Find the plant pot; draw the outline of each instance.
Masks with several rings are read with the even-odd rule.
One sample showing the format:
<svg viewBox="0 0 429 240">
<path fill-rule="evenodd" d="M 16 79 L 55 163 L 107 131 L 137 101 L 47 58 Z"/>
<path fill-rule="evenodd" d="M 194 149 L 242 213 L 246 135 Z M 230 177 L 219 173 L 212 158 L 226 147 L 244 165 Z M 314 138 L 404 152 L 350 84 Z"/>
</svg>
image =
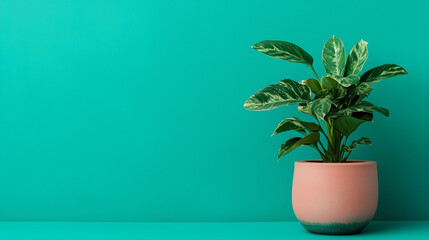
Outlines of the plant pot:
<svg viewBox="0 0 429 240">
<path fill-rule="evenodd" d="M 324 163 L 320 161 L 296 161 L 295 166 L 293 179 L 292 196 L 292 202 L 294 213 L 302 225 L 310 232 L 320 234 L 353 234 L 358 233 L 366 227 L 373 217 L 377 208 L 378 196 L 378 187 L 377 166 L 376 162 L 370 161 L 348 161 L 344 163 Z"/>
</svg>

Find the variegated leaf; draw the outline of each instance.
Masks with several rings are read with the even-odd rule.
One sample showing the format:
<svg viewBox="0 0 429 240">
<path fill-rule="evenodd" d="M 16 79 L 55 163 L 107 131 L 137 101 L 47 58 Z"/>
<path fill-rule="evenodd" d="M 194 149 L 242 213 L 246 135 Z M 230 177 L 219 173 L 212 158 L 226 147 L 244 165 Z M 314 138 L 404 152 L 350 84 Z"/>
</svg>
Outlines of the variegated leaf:
<svg viewBox="0 0 429 240">
<path fill-rule="evenodd" d="M 397 65 L 393 64 L 385 64 L 380 66 L 379 66 L 372 69 L 368 71 L 363 74 L 360 80 L 361 82 L 374 83 L 378 82 L 384 79 L 394 77 L 399 75 L 408 74 L 405 70 L 405 69 Z"/>
<path fill-rule="evenodd" d="M 368 53 L 367 46 L 368 43 L 363 40 L 360 41 L 360 42 L 356 44 L 350 52 L 347 59 L 345 71 L 345 76 L 346 76 L 354 74 L 358 75 L 359 73 L 362 69 L 368 57 Z"/>
<path fill-rule="evenodd" d="M 322 89 L 322 88 L 319 81 L 315 79 L 311 78 L 305 80 L 302 80 L 300 83 L 309 87 L 310 87 L 311 91 L 316 94 Z"/>
<path fill-rule="evenodd" d="M 304 64 L 310 67 L 313 63 L 313 59 L 311 55 L 298 46 L 292 43 L 283 41 L 266 40 L 255 44 L 252 48 L 262 53 L 271 57 L 281 59 L 286 61 Z"/>
<path fill-rule="evenodd" d="M 323 89 L 329 89 L 327 90 L 335 89 L 337 88 L 339 84 L 338 83 L 335 79 L 329 76 L 323 76 L 321 79 L 321 84 Z"/>
<path fill-rule="evenodd" d="M 358 84 L 360 79 L 361 78 L 357 75 L 353 74 L 345 77 L 333 77 L 339 84 L 345 87 L 349 87 L 349 86 Z"/>
<path fill-rule="evenodd" d="M 276 84 L 271 85 L 260 90 L 250 97 L 244 104 L 244 108 L 248 110 L 258 111 L 262 111 L 274 109 L 284 105 L 289 105 L 296 104 L 305 103 L 309 101 L 311 97 L 310 88 L 306 86 L 294 81 L 289 79 L 285 79 Z"/>
<path fill-rule="evenodd" d="M 359 95 L 364 95 L 368 96 L 369 94 L 374 88 L 372 85 L 366 82 L 362 82 L 361 85 L 360 83 L 356 89 L 356 93 Z"/>
<path fill-rule="evenodd" d="M 315 96 L 315 99 L 324 98 L 330 99 L 331 100 L 335 99 L 335 94 L 333 90 L 331 89 L 322 89 L 322 90 L 318 92 Z"/>
<path fill-rule="evenodd" d="M 341 133 L 346 136 L 349 136 L 352 132 L 356 130 L 359 125 L 365 122 L 366 121 L 362 120 L 349 116 L 343 116 L 335 120 L 333 125 L 335 130 L 339 131 Z"/>
<path fill-rule="evenodd" d="M 361 102 L 353 106 L 338 111 L 331 115 L 332 118 L 334 118 L 342 116 L 347 116 L 355 112 L 368 112 L 372 113 L 372 112 L 376 111 L 382 114 L 387 117 L 389 116 L 389 110 L 386 109 L 381 107 L 378 107 L 368 102 L 364 101 Z"/>
<path fill-rule="evenodd" d="M 323 89 L 331 90 L 331 94 L 332 94 L 334 99 L 340 99 L 347 95 L 347 90 L 340 85 L 333 77 L 327 76 L 323 76 L 321 80 L 322 84 L 321 84 Z"/>
<path fill-rule="evenodd" d="M 334 36 L 333 37 L 327 40 L 324 45 L 322 52 L 322 58 L 323 64 L 327 73 L 328 74 L 334 76 L 342 76 L 344 75 L 345 63 L 345 51 L 343 42 L 338 38 Z"/>
<path fill-rule="evenodd" d="M 303 121 L 296 117 L 289 117 L 281 122 L 274 131 L 273 135 L 283 132 L 294 130 L 304 134 L 306 134 L 306 129 L 310 132 L 322 131 L 321 130 L 323 129 L 318 125 L 316 124 L 311 122 L 307 122 Z"/>
<path fill-rule="evenodd" d="M 356 148 L 359 145 L 372 145 L 372 143 L 370 139 L 365 137 L 363 137 L 359 139 L 352 142 L 353 143 L 349 146 L 346 146 L 345 149 L 346 152 L 349 152 Z"/>
<path fill-rule="evenodd" d="M 302 138 L 296 137 L 298 138 L 292 138 L 283 144 L 282 144 L 278 153 L 278 160 L 283 156 L 289 153 L 298 147 L 306 145 L 311 145 L 316 144 L 319 140 L 320 136 L 319 132 L 313 132 L 309 134 Z"/>
<path fill-rule="evenodd" d="M 330 111 L 332 103 L 332 101 L 326 98 L 318 98 L 320 99 L 316 99 L 308 103 L 308 105 L 316 115 L 318 117 L 321 119 L 324 119 L 325 115 Z"/>
<path fill-rule="evenodd" d="M 299 104 L 298 108 L 298 112 L 299 111 L 303 113 L 307 114 L 311 116 L 316 117 L 316 115 L 314 114 L 309 106 L 306 105 L 308 104 Z"/>
</svg>

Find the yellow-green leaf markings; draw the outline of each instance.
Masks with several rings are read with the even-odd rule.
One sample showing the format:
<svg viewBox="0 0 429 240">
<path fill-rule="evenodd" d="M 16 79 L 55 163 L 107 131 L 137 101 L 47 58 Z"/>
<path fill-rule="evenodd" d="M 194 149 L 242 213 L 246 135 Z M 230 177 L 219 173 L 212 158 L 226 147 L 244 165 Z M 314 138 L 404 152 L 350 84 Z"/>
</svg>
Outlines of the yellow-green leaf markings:
<svg viewBox="0 0 429 240">
<path fill-rule="evenodd" d="M 394 77 L 399 75 L 408 74 L 405 70 L 405 69 L 397 65 L 393 64 L 386 64 L 379 66 L 372 69 L 364 73 L 361 78 L 360 82 L 374 83 L 378 82 L 384 79 Z"/>
<path fill-rule="evenodd" d="M 318 80 L 311 78 L 308 79 L 304 80 L 303 79 L 300 83 L 309 87 L 310 87 L 311 91 L 316 94 L 322 89 L 320 82 Z"/>
<path fill-rule="evenodd" d="M 256 43 L 252 48 L 262 53 L 271 57 L 281 59 L 286 61 L 304 64 L 310 67 L 313 63 L 313 57 L 304 50 L 298 46 L 292 43 L 283 41 L 266 40 Z"/>
<path fill-rule="evenodd" d="M 307 122 L 303 121 L 296 117 L 289 117 L 281 122 L 274 131 L 273 135 L 283 132 L 294 130 L 304 134 L 306 134 L 306 129 L 310 132 L 322 131 L 321 130 L 323 129 L 318 125 L 316 124 L 311 122 Z"/>
<path fill-rule="evenodd" d="M 330 111 L 331 107 L 332 101 L 326 98 L 319 98 L 321 99 L 316 99 L 310 102 L 308 105 L 311 109 L 316 115 L 318 117 L 321 119 L 324 119 L 325 115 Z"/>
<path fill-rule="evenodd" d="M 345 63 L 345 51 L 343 42 L 338 38 L 334 36 L 333 37 L 327 40 L 324 45 L 322 52 L 322 61 L 324 66 L 327 73 L 328 74 L 332 76 L 342 76 L 344 75 Z"/>
<path fill-rule="evenodd" d="M 305 104 L 300 104 L 298 107 L 298 111 L 302 112 L 303 113 L 308 114 L 308 115 L 316 117 L 316 116 L 312 111 L 310 107 Z"/>
<path fill-rule="evenodd" d="M 358 85 L 356 89 L 356 93 L 359 95 L 364 95 L 368 96 L 369 94 L 374 88 L 371 84 L 364 82 Z"/>
<path fill-rule="evenodd" d="M 370 139 L 365 137 L 363 137 L 359 139 L 352 142 L 353 143 L 349 146 L 346 146 L 345 149 L 346 152 L 349 152 L 356 148 L 359 145 L 372 145 L 372 143 Z"/>
<path fill-rule="evenodd" d="M 323 89 L 322 91 L 326 89 L 326 90 L 330 90 L 333 98 L 335 99 L 340 98 L 340 99 L 344 97 L 347 94 L 346 89 L 341 86 L 333 77 L 327 76 L 323 76 L 321 80 L 322 83 L 321 84 Z M 318 95 L 321 96 L 323 95 Z"/>
<path fill-rule="evenodd" d="M 306 65 L 310 67 L 314 78 L 308 78 L 298 83 L 290 79 L 286 79 L 258 91 L 245 102 L 244 108 L 248 110 L 261 111 L 274 109 L 285 105 L 298 104 L 298 111 L 314 117 L 317 122 L 308 122 L 295 117 L 289 117 L 280 122 L 272 135 L 290 131 L 298 132 L 304 136 L 292 138 L 282 144 L 278 153 L 278 159 L 300 146 L 307 145 L 317 150 L 323 162 L 346 162 L 352 151 L 360 144 L 370 145 L 371 141 L 365 137 L 355 140 L 349 145 L 348 140 L 349 136 L 358 129 L 361 124 L 374 121 L 374 111 L 389 117 L 389 110 L 376 106 L 365 100 L 374 88 L 372 83 L 378 82 L 384 79 L 408 73 L 403 68 L 394 64 L 386 64 L 373 68 L 362 74 L 360 74 L 368 57 L 367 41 L 362 40 L 355 44 L 346 58 L 344 43 L 338 38 L 334 36 L 325 42 L 322 52 L 322 62 L 327 74 L 320 77 L 314 68 L 312 56 L 296 45 L 286 41 L 262 41 L 251 47 L 258 51 L 273 58 Z M 323 133 L 324 140 L 320 139 Z"/>
<path fill-rule="evenodd" d="M 319 132 L 313 132 L 309 134 L 302 138 L 297 137 L 289 139 L 288 141 L 281 145 L 280 149 L 278 153 L 278 159 L 279 159 L 283 156 L 289 153 L 298 147 L 306 145 L 311 145 L 316 144 L 319 140 L 320 136 Z"/>
<path fill-rule="evenodd" d="M 368 112 L 372 113 L 372 112 L 376 111 L 382 114 L 387 117 L 389 116 L 389 110 L 381 107 L 376 106 L 368 102 L 364 101 L 361 102 L 353 106 L 338 111 L 331 115 L 331 117 L 335 118 L 337 117 L 349 115 L 354 112 Z"/>
<path fill-rule="evenodd" d="M 347 59 L 345 71 L 345 76 L 348 76 L 354 74 L 358 75 L 362 69 L 368 57 L 368 53 L 367 46 L 368 43 L 363 40 L 360 41 L 360 42 L 356 44 L 350 52 Z"/>
<path fill-rule="evenodd" d="M 353 74 L 345 77 L 333 77 L 341 86 L 348 87 L 352 85 L 355 85 L 359 83 L 360 79 L 359 75 Z"/>
<path fill-rule="evenodd" d="M 290 105 L 294 104 L 305 103 L 310 100 L 310 88 L 306 86 L 294 81 L 289 79 L 285 79 L 278 83 L 271 85 L 260 90 L 250 97 L 244 104 L 244 108 L 248 110 L 258 111 L 262 111 L 274 109 L 284 105 Z"/>
</svg>

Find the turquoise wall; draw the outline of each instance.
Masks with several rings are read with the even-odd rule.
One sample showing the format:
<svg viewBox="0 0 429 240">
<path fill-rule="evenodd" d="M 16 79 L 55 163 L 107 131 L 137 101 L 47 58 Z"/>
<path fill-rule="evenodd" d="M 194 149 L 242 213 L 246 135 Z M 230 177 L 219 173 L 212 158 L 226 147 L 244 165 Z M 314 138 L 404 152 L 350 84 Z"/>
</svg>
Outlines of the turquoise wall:
<svg viewBox="0 0 429 240">
<path fill-rule="evenodd" d="M 411 74 L 377 82 L 370 101 L 391 110 L 390 119 L 377 114 L 375 123 L 362 126 L 352 138 L 367 136 L 373 140 L 373 147 L 364 146 L 351 155 L 353 159 L 376 160 L 379 165 L 380 193 L 377 220 L 414 220 L 429 219 L 429 161 L 427 152 L 428 112 L 429 1 L 423 1 L 304 1 L 111 1 L 31 1 L 3 0 L 0 6 L 0 221 L 274 221 L 295 219 L 291 206 L 291 184 L 294 160 L 318 158 L 311 148 L 301 148 L 277 163 L 276 156 L 279 145 L 294 133 L 270 137 L 274 128 L 283 118 L 293 115 L 302 116 L 294 107 L 284 107 L 268 112 L 250 112 L 243 109 L 243 102 L 256 90 L 285 78 L 300 80 L 313 76 L 310 68 L 266 57 L 249 47 L 257 41 L 269 39 L 287 40 L 296 43 L 314 56 L 316 70 L 322 75 L 321 52 L 324 42 L 334 34 L 343 40 L 348 50 L 362 38 L 369 43 L 369 57 L 364 70 L 386 63 L 402 65 Z"/>
</svg>

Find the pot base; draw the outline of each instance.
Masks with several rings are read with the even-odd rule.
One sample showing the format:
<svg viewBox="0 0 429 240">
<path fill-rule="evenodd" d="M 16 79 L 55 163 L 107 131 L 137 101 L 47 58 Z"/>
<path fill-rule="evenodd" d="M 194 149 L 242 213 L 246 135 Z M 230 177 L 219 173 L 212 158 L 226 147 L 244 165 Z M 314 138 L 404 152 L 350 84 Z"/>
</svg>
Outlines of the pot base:
<svg viewBox="0 0 429 240">
<path fill-rule="evenodd" d="M 356 234 L 360 232 L 368 225 L 370 221 L 359 222 L 345 223 L 313 223 L 302 221 L 300 221 L 300 222 L 308 232 L 315 233 L 315 234 L 332 235 L 347 235 Z"/>
</svg>

